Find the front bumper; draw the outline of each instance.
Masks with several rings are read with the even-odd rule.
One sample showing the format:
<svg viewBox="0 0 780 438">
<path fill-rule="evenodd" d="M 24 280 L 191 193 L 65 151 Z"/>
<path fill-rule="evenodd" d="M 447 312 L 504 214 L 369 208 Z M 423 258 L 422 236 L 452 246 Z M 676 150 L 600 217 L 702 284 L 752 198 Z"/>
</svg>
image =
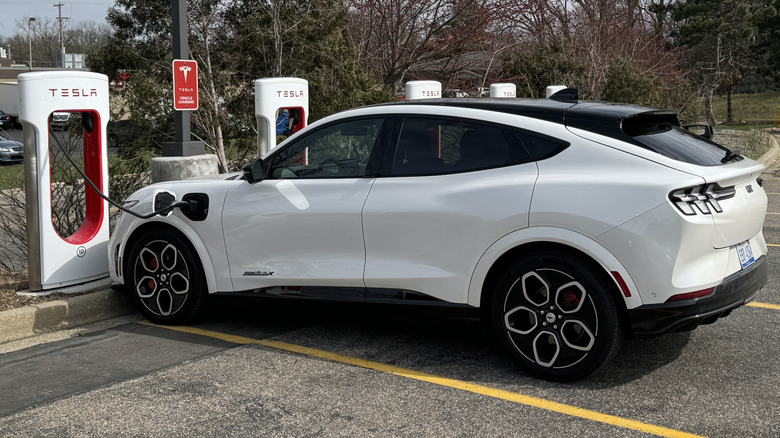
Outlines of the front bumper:
<svg viewBox="0 0 780 438">
<path fill-rule="evenodd" d="M 6 153 L 0 154 L 0 161 L 4 162 L 8 162 L 12 161 L 15 162 L 19 162 L 24 160 L 23 154 L 19 153 L 15 153 L 13 152 L 11 153 Z"/>
<path fill-rule="evenodd" d="M 644 305 L 628 311 L 634 337 L 651 337 L 674 331 L 686 331 L 694 329 L 701 324 L 709 324 L 715 322 L 718 318 L 727 316 L 733 309 L 749 302 L 768 281 L 768 269 L 765 256 L 760 256 L 753 265 L 728 277 L 709 295 L 705 297 L 688 300 L 658 304 Z"/>
</svg>

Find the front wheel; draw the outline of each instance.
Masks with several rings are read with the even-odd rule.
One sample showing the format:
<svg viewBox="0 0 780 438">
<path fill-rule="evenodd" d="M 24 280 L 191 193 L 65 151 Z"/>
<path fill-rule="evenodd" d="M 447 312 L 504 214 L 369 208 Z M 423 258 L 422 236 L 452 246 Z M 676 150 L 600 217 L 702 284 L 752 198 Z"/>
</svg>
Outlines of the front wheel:
<svg viewBox="0 0 780 438">
<path fill-rule="evenodd" d="M 160 324 L 181 324 L 192 320 L 201 314 L 205 307 L 207 295 L 203 270 L 194 249 L 188 241 L 177 234 L 160 230 L 153 230 L 141 235 L 132 248 L 129 255 L 125 281 L 133 299 L 138 305 L 142 313 L 152 322 Z"/>
<path fill-rule="evenodd" d="M 525 256 L 513 263 L 500 278 L 491 302 L 491 318 L 494 329 L 501 343 L 519 366 L 531 375 L 553 381 L 569 381 L 582 378 L 594 372 L 614 358 L 624 341 L 624 331 L 619 310 L 608 285 L 585 264 L 577 258 L 564 253 L 545 251 Z"/>
</svg>

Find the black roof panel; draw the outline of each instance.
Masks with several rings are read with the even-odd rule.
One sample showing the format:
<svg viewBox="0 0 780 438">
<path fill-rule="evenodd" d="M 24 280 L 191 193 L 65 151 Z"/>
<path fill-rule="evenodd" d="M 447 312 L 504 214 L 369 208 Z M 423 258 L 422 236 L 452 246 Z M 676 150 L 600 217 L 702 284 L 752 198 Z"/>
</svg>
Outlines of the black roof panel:
<svg viewBox="0 0 780 438">
<path fill-rule="evenodd" d="M 617 125 L 612 127 L 620 130 L 620 121 L 625 118 L 645 114 L 663 115 L 674 118 L 675 111 L 657 109 L 634 105 L 592 101 L 562 102 L 549 99 L 517 99 L 495 98 L 443 98 L 439 99 L 424 99 L 391 103 L 383 105 L 423 105 L 446 106 L 469 108 L 500 112 L 524 116 L 557 123 L 561 123 L 567 126 L 593 131 L 606 125 Z"/>
</svg>

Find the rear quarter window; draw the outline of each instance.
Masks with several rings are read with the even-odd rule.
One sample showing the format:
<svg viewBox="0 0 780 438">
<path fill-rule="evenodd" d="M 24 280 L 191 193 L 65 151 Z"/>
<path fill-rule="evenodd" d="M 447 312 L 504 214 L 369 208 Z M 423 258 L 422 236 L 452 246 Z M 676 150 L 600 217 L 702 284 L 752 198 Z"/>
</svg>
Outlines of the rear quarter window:
<svg viewBox="0 0 780 438">
<path fill-rule="evenodd" d="M 538 161 L 546 159 L 558 154 L 570 145 L 568 142 L 540 134 L 536 133 L 531 133 L 519 130 L 515 130 L 515 134 L 522 144 L 533 161 Z"/>
</svg>

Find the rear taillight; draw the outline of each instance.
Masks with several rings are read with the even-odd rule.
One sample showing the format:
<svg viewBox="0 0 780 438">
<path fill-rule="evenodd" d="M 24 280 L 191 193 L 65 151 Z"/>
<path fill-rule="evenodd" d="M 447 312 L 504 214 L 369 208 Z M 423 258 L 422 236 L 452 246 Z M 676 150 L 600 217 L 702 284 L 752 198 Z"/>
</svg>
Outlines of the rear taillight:
<svg viewBox="0 0 780 438">
<path fill-rule="evenodd" d="M 675 301 L 688 300 L 690 299 L 699 298 L 711 295 L 714 291 L 715 288 L 709 288 L 698 291 L 692 292 L 675 295 L 671 296 L 666 302 Z"/>
<path fill-rule="evenodd" d="M 673 203 L 684 215 L 697 215 L 697 210 L 703 214 L 721 213 L 723 211 L 719 202 L 720 201 L 734 197 L 736 193 L 735 187 L 731 186 L 723 188 L 716 183 L 712 183 L 703 185 L 675 190 L 668 196 Z"/>
</svg>

